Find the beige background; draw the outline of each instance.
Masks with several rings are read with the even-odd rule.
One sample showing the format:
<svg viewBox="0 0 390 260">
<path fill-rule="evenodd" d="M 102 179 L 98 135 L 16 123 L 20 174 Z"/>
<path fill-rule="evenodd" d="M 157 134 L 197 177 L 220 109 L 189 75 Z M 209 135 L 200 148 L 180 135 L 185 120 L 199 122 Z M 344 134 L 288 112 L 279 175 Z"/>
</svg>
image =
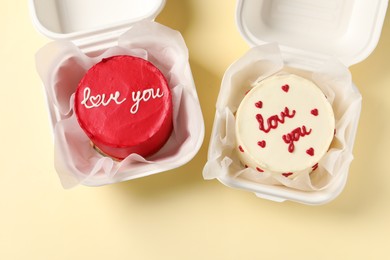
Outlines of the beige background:
<svg viewBox="0 0 390 260">
<path fill-rule="evenodd" d="M 278 203 L 257 198 L 251 193 L 228 188 L 216 181 L 204 181 L 201 174 L 205 161 L 216 101 L 222 76 L 227 67 L 247 51 L 248 47 L 240 35 L 235 24 L 235 0 L 169 0 L 157 21 L 182 32 L 190 51 L 190 61 L 204 115 L 206 130 L 205 140 L 199 153 L 190 163 L 178 169 L 132 181 L 96 188 L 80 186 L 71 190 L 63 190 L 53 166 L 53 147 L 43 88 L 35 70 L 34 53 L 50 40 L 35 31 L 28 13 L 27 1 L 2 0 L 0 6 L 0 168 L 0 259 L 297 259 L 390 259 L 390 173 L 389 169 L 390 125 L 390 17 L 386 18 L 380 42 L 374 53 L 364 61 L 351 67 L 353 79 L 363 95 L 363 107 L 349 180 L 342 194 L 335 200 L 323 206 L 307 206 L 292 202 Z"/>
</svg>

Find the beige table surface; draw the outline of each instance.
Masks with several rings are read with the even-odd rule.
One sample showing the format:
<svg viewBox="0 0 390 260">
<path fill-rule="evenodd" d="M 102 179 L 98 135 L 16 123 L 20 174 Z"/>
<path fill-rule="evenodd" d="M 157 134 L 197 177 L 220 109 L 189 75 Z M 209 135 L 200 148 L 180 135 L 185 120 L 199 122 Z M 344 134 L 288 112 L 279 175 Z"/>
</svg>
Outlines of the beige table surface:
<svg viewBox="0 0 390 260">
<path fill-rule="evenodd" d="M 175 170 L 127 182 L 96 188 L 80 186 L 70 190 L 63 190 L 53 166 L 53 146 L 43 88 L 34 66 L 34 53 L 50 40 L 39 34 L 33 27 L 29 14 L 27 1 L 2 0 L 0 4 L 0 168 L 0 259 L 250 259 L 390 259 L 390 179 L 389 158 L 390 136 L 390 16 L 385 20 L 381 40 L 372 55 L 364 61 L 351 67 L 353 79 L 363 95 L 363 108 L 354 151 L 355 156 L 346 187 L 338 198 L 324 206 L 308 206 L 291 202 L 279 203 L 257 198 L 251 193 L 228 188 L 216 181 L 204 181 L 201 174 L 205 162 L 214 113 L 214 108 L 222 76 L 229 65 L 245 53 L 249 48 L 240 35 L 235 24 L 235 0 L 169 0 L 156 21 L 181 31 L 190 51 L 190 62 L 204 116 L 206 131 L 204 143 L 196 157 L 188 164 Z"/>
</svg>

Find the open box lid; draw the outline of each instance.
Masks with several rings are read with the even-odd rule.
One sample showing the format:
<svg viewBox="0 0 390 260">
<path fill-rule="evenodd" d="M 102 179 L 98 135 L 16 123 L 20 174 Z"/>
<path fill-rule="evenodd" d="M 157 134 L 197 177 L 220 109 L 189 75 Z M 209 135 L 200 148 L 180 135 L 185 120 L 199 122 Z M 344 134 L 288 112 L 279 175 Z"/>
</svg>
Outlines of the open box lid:
<svg viewBox="0 0 390 260">
<path fill-rule="evenodd" d="M 306 60 L 309 66 L 314 64 L 319 60 L 333 56 L 338 58 L 347 66 L 355 64 L 367 58 L 375 48 L 378 42 L 387 8 L 388 0 L 318 0 L 314 1 L 310 0 L 238 0 L 236 17 L 239 30 L 246 41 L 252 46 L 257 46 L 267 42 L 277 42 L 281 49 L 282 53 L 288 60 L 299 63 Z"/>
<path fill-rule="evenodd" d="M 29 0 L 31 14 L 35 27 L 43 34 L 49 38 L 57 40 L 64 39 L 73 41 L 77 46 L 85 52 L 89 52 L 93 49 L 100 49 L 104 46 L 110 46 L 117 38 L 121 34 L 126 30 L 130 28 L 132 24 L 145 19 L 154 20 L 164 6 L 166 0 L 150 0 L 146 1 L 132 0 L 81 0 Z"/>
</svg>

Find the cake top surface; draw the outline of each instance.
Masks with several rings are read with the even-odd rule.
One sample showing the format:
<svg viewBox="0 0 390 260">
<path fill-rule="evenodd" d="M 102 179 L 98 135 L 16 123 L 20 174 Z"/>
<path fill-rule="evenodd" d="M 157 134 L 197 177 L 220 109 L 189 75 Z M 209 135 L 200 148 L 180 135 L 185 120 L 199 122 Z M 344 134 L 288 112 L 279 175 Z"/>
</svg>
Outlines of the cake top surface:
<svg viewBox="0 0 390 260">
<path fill-rule="evenodd" d="M 155 134 L 166 119 L 168 113 L 172 112 L 172 102 L 171 93 L 167 82 L 161 71 L 150 62 L 137 57 L 123 55 L 106 58 L 92 67 L 88 71 L 80 82 L 75 94 L 75 112 L 79 123 L 81 127 L 92 141 L 96 140 L 107 145 L 118 147 L 123 147 L 137 145 L 143 142 Z"/>
<path fill-rule="evenodd" d="M 322 92 L 313 82 L 293 74 L 272 76 L 258 83 L 246 94 L 240 105 L 236 114 L 236 135 L 240 152 L 249 160 L 253 161 L 259 166 L 274 172 L 297 172 L 311 167 L 321 159 L 327 151 L 334 135 L 335 122 L 332 107 Z"/>
</svg>

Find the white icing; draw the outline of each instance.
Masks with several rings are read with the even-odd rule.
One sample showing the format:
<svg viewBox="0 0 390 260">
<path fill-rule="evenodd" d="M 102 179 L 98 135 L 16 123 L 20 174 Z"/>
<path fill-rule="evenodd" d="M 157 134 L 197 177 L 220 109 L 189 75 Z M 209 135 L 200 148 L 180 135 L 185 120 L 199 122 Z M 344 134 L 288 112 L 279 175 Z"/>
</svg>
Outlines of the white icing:
<svg viewBox="0 0 390 260">
<path fill-rule="evenodd" d="M 121 95 L 119 91 L 110 94 L 108 98 L 106 100 L 106 95 L 104 94 L 99 94 L 95 95 L 95 96 L 91 95 L 91 89 L 87 86 L 84 90 L 83 95 L 83 99 L 81 102 L 82 106 L 83 105 L 88 109 L 99 107 L 102 105 L 105 106 L 109 105 L 112 101 L 119 105 L 124 102 L 126 98 L 121 99 L 123 100 L 118 100 L 120 96 Z"/>
<path fill-rule="evenodd" d="M 236 135 L 238 155 L 242 163 L 261 172 L 268 172 L 274 174 L 283 174 L 290 178 L 304 172 L 311 172 L 321 158 L 325 155 L 334 136 L 335 119 L 332 108 L 325 96 L 317 86 L 310 81 L 292 74 L 271 77 L 257 83 L 243 99 L 236 113 Z"/>
<path fill-rule="evenodd" d="M 130 112 L 133 114 L 137 113 L 139 108 L 140 101 L 144 101 L 147 102 L 150 98 L 154 99 L 163 97 L 163 93 L 160 93 L 160 88 L 157 88 L 156 93 L 154 93 L 154 89 L 153 88 L 149 88 L 142 91 L 142 95 L 141 96 L 141 91 L 133 92 L 132 93 L 132 100 L 135 102 L 130 109 Z"/>
<path fill-rule="evenodd" d="M 91 95 L 91 89 L 88 87 L 86 87 L 83 92 L 83 99 L 80 104 L 84 105 L 86 109 L 96 108 L 102 106 L 106 106 L 113 102 L 119 105 L 126 101 L 126 97 L 120 100 L 121 92 L 117 91 L 108 95 L 108 97 L 104 94 Z M 142 91 L 131 92 L 132 99 L 134 103 L 130 109 L 130 113 L 135 114 L 138 112 L 140 103 L 142 101 L 146 102 L 151 99 L 161 98 L 164 94 L 159 92 L 161 92 L 160 88 L 157 88 L 156 93 L 153 88 L 149 88 Z"/>
</svg>

